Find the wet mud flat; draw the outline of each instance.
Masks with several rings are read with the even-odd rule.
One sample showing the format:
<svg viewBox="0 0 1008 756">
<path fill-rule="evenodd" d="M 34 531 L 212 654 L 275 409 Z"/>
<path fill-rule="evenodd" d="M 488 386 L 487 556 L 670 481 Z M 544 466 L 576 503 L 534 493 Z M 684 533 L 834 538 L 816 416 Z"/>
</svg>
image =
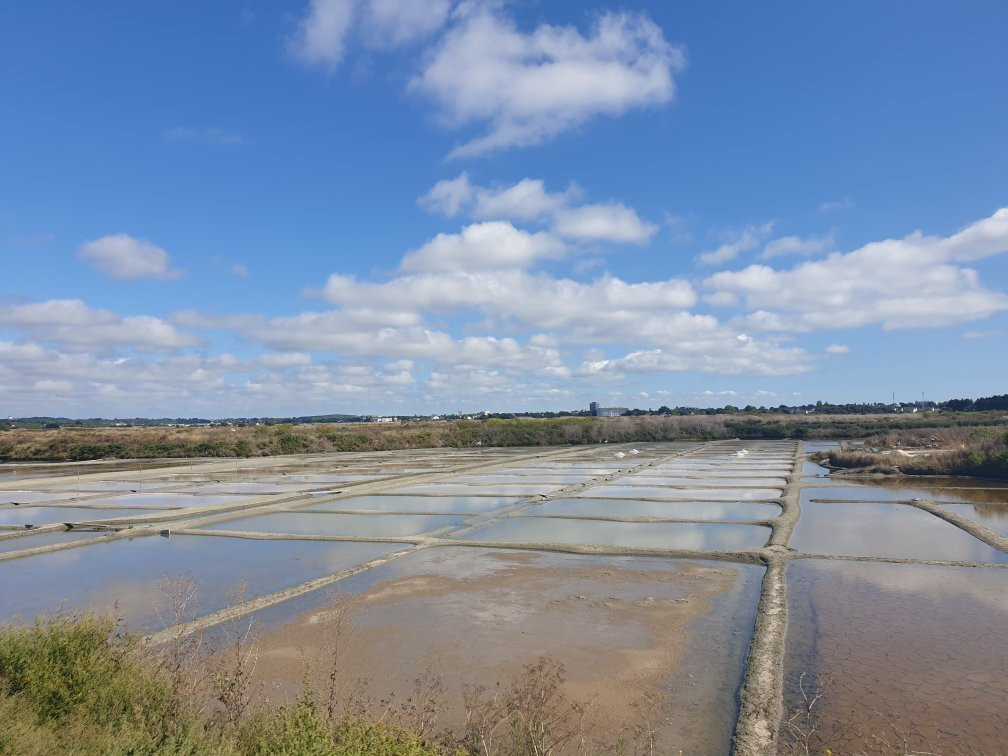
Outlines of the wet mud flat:
<svg viewBox="0 0 1008 756">
<path fill-rule="evenodd" d="M 651 717 L 665 749 L 712 753 L 728 751 L 736 713 L 735 693 L 741 678 L 758 596 L 761 569 L 748 565 L 641 558 L 608 558 L 458 547 L 422 551 L 383 566 L 340 587 L 351 600 L 341 639 L 343 674 L 349 680 L 367 679 L 367 693 L 378 702 L 392 692 L 409 693 L 417 676 L 426 670 L 443 678 L 446 725 L 459 729 L 464 723 L 464 688 L 482 685 L 492 689 L 544 655 L 564 665 L 567 696 L 588 704 L 596 735 L 611 738 Z M 303 681 L 304 661 L 319 659 L 331 645 L 338 613 L 327 607 L 323 595 L 300 601 L 293 622 L 288 615 L 278 626 L 275 609 L 257 618 L 267 625 L 257 670 L 262 680 L 292 691 Z"/>
</svg>

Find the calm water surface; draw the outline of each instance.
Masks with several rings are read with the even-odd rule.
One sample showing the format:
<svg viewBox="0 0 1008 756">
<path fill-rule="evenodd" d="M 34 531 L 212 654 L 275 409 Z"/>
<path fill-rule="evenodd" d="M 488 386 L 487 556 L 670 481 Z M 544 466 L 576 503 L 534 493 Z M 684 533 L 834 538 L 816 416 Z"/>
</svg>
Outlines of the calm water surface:
<svg viewBox="0 0 1008 756">
<path fill-rule="evenodd" d="M 805 560 L 794 560 L 788 566 L 789 625 L 785 676 L 786 706 L 789 713 L 803 710 L 798 681 L 804 671 L 807 691 L 825 682 L 825 692 L 816 709 L 820 721 L 812 744 L 815 754 L 830 746 L 834 753 L 882 752 L 873 736 L 902 740 L 909 751 L 949 754 L 1004 754 L 1008 727 L 1008 659 L 1004 646 L 1004 631 L 1008 624 L 1008 576 L 1004 570 Z"/>
<path fill-rule="evenodd" d="M 507 541 L 525 543 L 562 543 L 607 546 L 713 551 L 762 548 L 769 536 L 770 528 L 744 525 L 690 523 L 633 523 L 564 519 L 541 517 L 513 517 L 491 523 L 462 535 L 466 540 Z"/>
</svg>

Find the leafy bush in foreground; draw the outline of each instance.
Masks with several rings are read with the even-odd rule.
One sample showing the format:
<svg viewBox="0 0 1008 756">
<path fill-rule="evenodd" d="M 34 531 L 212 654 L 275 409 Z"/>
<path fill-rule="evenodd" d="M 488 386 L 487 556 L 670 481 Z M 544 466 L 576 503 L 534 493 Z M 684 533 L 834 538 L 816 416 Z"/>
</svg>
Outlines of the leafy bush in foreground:
<svg viewBox="0 0 1008 756">
<path fill-rule="evenodd" d="M 407 730 L 347 715 L 332 723 L 313 698 L 305 696 L 293 706 L 259 710 L 233 728 L 221 718 L 201 716 L 193 700 L 175 701 L 169 684 L 150 660 L 144 660 L 135 637 L 116 635 L 116 621 L 92 616 L 64 616 L 39 621 L 28 627 L 10 625 L 0 629 L 0 754 L 45 754 L 68 752 L 83 754 L 131 753 L 188 754 L 332 754 L 403 754 L 413 756 L 440 752 Z"/>
</svg>

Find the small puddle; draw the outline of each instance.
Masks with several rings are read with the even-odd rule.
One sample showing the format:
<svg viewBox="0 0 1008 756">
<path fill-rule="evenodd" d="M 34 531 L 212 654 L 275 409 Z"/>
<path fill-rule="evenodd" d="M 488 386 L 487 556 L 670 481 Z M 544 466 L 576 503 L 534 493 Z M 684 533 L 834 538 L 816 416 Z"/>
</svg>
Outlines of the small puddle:
<svg viewBox="0 0 1008 756">
<path fill-rule="evenodd" d="M 621 517 L 654 517 L 674 519 L 721 520 L 764 520 L 780 516 L 781 509 L 777 504 L 749 503 L 742 504 L 734 503 L 725 504 L 708 502 L 662 502 L 639 500 L 620 500 L 569 498 L 549 500 L 523 511 L 523 515 L 555 515 Z"/>
<path fill-rule="evenodd" d="M 1008 562 L 1008 555 L 992 547 L 930 513 L 908 505 L 893 503 L 833 503 L 803 502 L 801 515 L 790 546 L 800 552 L 831 555 L 866 556 L 1001 563 Z"/>
<path fill-rule="evenodd" d="M 468 540 L 525 543 L 555 543 L 636 548 L 675 549 L 706 551 L 724 551 L 758 549 L 763 547 L 770 534 L 769 528 L 745 525 L 693 523 L 632 523 L 550 518 L 546 517 L 509 517 L 480 527 L 459 536 Z"/>
<path fill-rule="evenodd" d="M 1008 656 L 1004 648 L 1004 631 L 1008 624 L 1008 594 L 1005 570 L 798 560 L 788 566 L 789 625 L 785 671 L 786 717 L 805 710 L 797 684 L 804 671 L 806 691 L 829 681 L 812 712 L 817 720 L 809 751 L 822 754 L 827 747 L 835 753 L 1004 753 L 1008 721 Z M 782 727 L 781 743 L 787 746 L 792 739 Z M 886 751 L 876 737 L 884 738 L 892 747 Z M 795 720 L 808 730 L 805 718 Z"/>
<path fill-rule="evenodd" d="M 408 536 L 417 535 L 455 524 L 460 521 L 460 517 L 448 515 L 367 515 L 300 512 L 278 512 L 211 524 L 206 529 L 217 531 L 244 531 L 288 534 L 379 537 L 386 536 Z"/>
</svg>

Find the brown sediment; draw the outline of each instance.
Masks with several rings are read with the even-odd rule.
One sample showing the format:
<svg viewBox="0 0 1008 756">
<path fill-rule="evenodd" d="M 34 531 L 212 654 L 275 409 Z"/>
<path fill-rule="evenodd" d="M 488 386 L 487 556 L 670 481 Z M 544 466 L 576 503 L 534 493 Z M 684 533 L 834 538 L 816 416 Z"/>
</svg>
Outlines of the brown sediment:
<svg viewBox="0 0 1008 756">
<path fill-rule="evenodd" d="M 592 703 L 592 719 L 609 735 L 635 722 L 637 703 L 686 672 L 692 660 L 682 658 L 691 641 L 690 626 L 711 610 L 711 601 L 737 583 L 736 568 L 652 560 L 586 560 L 542 553 L 457 550 L 427 553 L 419 571 L 380 582 L 351 599 L 349 619 L 351 635 L 340 671 L 346 680 L 370 679 L 369 692 L 376 700 L 395 692 L 411 691 L 414 679 L 426 669 L 444 677 L 448 725 L 463 725 L 463 686 L 485 685 L 493 688 L 545 654 L 566 667 L 566 693 L 573 698 Z M 291 691 L 303 682 L 304 669 L 299 660 L 319 658 L 332 636 L 333 614 L 321 608 L 303 614 L 263 636 L 256 674 Z M 667 732 L 676 733 L 699 723 L 685 721 L 683 711 L 697 717 L 696 706 L 686 707 L 687 701 L 668 701 L 665 712 Z M 724 719 L 731 711 L 701 711 L 701 717 Z"/>
</svg>

